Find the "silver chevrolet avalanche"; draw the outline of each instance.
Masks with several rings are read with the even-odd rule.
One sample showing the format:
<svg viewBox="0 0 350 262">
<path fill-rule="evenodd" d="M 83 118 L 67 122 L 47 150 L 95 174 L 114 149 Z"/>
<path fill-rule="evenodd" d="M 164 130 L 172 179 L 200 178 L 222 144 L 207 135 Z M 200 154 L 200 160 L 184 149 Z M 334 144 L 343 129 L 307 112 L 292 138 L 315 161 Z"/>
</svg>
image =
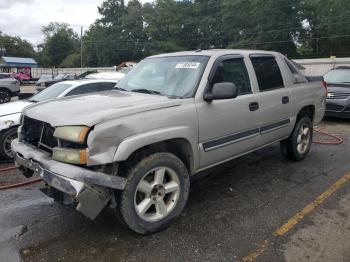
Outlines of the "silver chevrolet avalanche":
<svg viewBox="0 0 350 262">
<path fill-rule="evenodd" d="M 276 142 L 280 142 L 281 151 L 284 156 L 297 161 L 304 159 L 310 150 L 314 125 L 322 119 L 325 111 L 326 91 L 319 82 L 309 82 L 287 58 L 276 52 L 237 50 L 199 50 L 153 56 L 143 60 L 124 78 L 118 83 L 116 90 L 55 100 L 28 107 L 24 110 L 19 131 L 19 138 L 11 143 L 16 155 L 16 161 L 26 176 L 38 173 L 46 183 L 48 194 L 63 203 L 74 205 L 78 211 L 93 219 L 107 206 L 116 210 L 119 218 L 132 230 L 142 234 L 161 230 L 170 224 L 184 208 L 189 194 L 190 176 Z"/>
</svg>

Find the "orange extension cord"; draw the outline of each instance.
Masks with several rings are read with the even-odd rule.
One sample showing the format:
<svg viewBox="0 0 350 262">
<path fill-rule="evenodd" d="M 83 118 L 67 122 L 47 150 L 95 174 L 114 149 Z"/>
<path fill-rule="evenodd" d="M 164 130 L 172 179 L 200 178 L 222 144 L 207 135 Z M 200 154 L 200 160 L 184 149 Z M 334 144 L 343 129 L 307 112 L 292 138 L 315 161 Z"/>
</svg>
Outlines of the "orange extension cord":
<svg viewBox="0 0 350 262">
<path fill-rule="evenodd" d="M 323 131 L 321 131 L 318 129 L 314 129 L 314 132 L 330 137 L 335 139 L 335 141 L 314 141 L 312 142 L 316 144 L 327 145 L 338 145 L 343 143 L 344 142 L 342 138 L 338 135 L 331 134 Z M 38 178 L 40 179 L 33 179 L 23 182 L 11 184 L 3 186 L 0 186 L 0 190 L 1 190 L 20 187 L 36 183 L 42 181 L 42 179 Z M 11 166 L 1 169 L 0 168 L 0 173 L 3 172 L 13 170 L 18 168 L 15 166 Z"/>
<path fill-rule="evenodd" d="M 2 190 L 14 188 L 20 187 L 36 183 L 42 181 L 42 179 L 40 178 L 36 179 L 32 179 L 27 181 L 11 184 L 2 186 L 0 186 L 0 190 Z M 13 166 L 8 167 L 1 169 L 0 170 L 0 175 L 3 172 L 17 169 L 17 167 L 13 165 Z"/>
<path fill-rule="evenodd" d="M 338 145 L 343 143 L 345 141 L 338 135 L 332 134 L 322 131 L 321 131 L 318 129 L 314 129 L 314 132 L 322 134 L 335 139 L 335 141 L 314 141 L 312 142 L 316 144 L 329 145 Z"/>
</svg>

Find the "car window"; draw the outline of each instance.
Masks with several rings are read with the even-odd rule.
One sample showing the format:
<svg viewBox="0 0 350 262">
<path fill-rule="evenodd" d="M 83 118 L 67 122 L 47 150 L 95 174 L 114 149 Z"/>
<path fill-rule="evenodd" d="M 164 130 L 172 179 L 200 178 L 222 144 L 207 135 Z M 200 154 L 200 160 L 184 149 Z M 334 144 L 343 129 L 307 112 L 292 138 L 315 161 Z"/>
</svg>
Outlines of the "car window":
<svg viewBox="0 0 350 262">
<path fill-rule="evenodd" d="M 76 79 L 75 75 L 66 75 L 64 78 L 67 80 L 75 80 Z"/>
<path fill-rule="evenodd" d="M 98 83 L 94 83 L 82 85 L 76 88 L 69 92 L 66 96 L 70 96 L 74 95 L 85 94 L 94 92 L 98 92 L 111 90 L 115 88 L 116 83 L 108 82 L 100 82 Z"/>
<path fill-rule="evenodd" d="M 324 80 L 328 83 L 346 83 L 346 84 L 350 83 L 350 70 L 348 69 L 336 69 L 330 71 L 324 76 Z"/>
<path fill-rule="evenodd" d="M 9 78 L 9 75 L 4 74 L 0 74 L 0 79 L 4 79 Z"/>
<path fill-rule="evenodd" d="M 230 82 L 235 84 L 238 89 L 238 95 L 242 95 L 251 93 L 251 88 L 249 76 L 244 62 L 243 58 L 236 58 L 234 59 L 229 59 L 221 62 L 218 66 L 212 80 L 212 84 L 224 82 Z"/>
<path fill-rule="evenodd" d="M 59 74 L 53 78 L 55 79 L 53 80 L 60 80 L 64 78 L 64 74 Z"/>
<path fill-rule="evenodd" d="M 52 75 L 41 75 L 38 81 L 41 82 L 39 81 L 51 80 L 52 79 Z"/>
<path fill-rule="evenodd" d="M 256 75 L 258 81 L 259 87 L 259 88 L 261 92 L 275 89 L 283 88 L 284 86 L 282 75 L 279 67 L 275 58 L 276 57 L 270 56 L 252 56 L 251 59 Z"/>
<path fill-rule="evenodd" d="M 41 102 L 57 98 L 60 95 L 69 88 L 73 86 L 72 85 L 64 83 L 57 83 L 55 84 L 50 86 L 32 97 L 30 100 L 33 101 L 37 102 Z"/>
</svg>

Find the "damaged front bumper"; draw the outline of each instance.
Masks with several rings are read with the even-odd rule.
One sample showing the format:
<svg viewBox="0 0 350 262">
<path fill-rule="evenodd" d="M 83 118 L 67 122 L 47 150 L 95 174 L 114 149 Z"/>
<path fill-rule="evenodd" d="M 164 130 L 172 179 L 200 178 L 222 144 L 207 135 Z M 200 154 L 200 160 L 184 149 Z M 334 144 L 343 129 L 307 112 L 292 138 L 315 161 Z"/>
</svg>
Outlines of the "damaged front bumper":
<svg viewBox="0 0 350 262">
<path fill-rule="evenodd" d="M 93 219 L 98 215 L 111 199 L 113 195 L 112 189 L 124 190 L 126 179 L 121 177 L 109 175 L 104 173 L 94 171 L 77 166 L 63 163 L 53 160 L 45 153 L 30 145 L 19 142 L 17 139 L 12 142 L 12 149 L 16 154 L 15 158 L 16 164 L 27 169 L 32 170 L 34 174 L 38 174 L 48 185 L 70 196 L 78 203 L 76 209 L 91 219 Z"/>
</svg>

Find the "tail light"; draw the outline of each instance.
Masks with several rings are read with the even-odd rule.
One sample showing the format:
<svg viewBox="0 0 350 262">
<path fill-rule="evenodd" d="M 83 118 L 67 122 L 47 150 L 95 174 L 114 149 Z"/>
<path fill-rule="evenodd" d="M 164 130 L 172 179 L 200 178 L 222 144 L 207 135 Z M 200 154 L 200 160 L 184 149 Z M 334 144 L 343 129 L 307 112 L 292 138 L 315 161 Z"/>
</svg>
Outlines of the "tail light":
<svg viewBox="0 0 350 262">
<path fill-rule="evenodd" d="M 328 93 L 327 87 L 328 89 L 327 82 L 323 80 L 322 79 L 321 83 L 323 87 L 324 87 L 326 92 L 326 97 Z"/>
</svg>

